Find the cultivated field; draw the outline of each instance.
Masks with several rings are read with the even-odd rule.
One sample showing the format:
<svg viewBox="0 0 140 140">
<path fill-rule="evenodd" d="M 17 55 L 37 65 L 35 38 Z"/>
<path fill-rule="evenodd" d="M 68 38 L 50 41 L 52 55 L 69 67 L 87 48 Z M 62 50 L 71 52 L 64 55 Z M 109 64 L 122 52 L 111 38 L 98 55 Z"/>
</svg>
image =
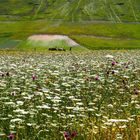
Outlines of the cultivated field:
<svg viewBox="0 0 140 140">
<path fill-rule="evenodd" d="M 20 140 L 59 140 L 63 139 L 70 140 L 74 139 L 77 140 L 140 140 L 140 61 L 140 50 L 136 51 L 96 51 L 89 53 L 58 53 L 36 53 L 11 52 L 7 54 L 3 52 L 0 55 L 0 106 L 1 110 L 0 117 L 0 139 L 3 140 L 11 139 Z"/>
<path fill-rule="evenodd" d="M 54 35 L 65 35 L 69 37 L 75 41 L 82 46 L 83 46 L 90 50 L 95 50 L 108 49 L 112 50 L 117 49 L 139 49 L 140 47 L 140 24 L 138 23 L 124 23 L 118 24 L 120 23 L 104 22 L 97 21 L 93 22 L 92 21 L 86 22 L 87 21 L 79 22 L 69 22 L 55 21 L 57 22 L 47 20 L 43 19 L 45 20 L 25 21 L 9 21 L 1 22 L 0 25 L 0 49 L 8 48 L 10 49 L 12 48 L 22 50 L 33 50 L 37 45 L 36 49 L 40 49 L 39 50 L 43 49 L 44 51 L 44 47 L 42 48 L 39 44 L 35 43 L 29 43 L 28 45 L 28 38 L 33 35 L 43 35 L 47 34 Z M 61 43 L 61 47 L 63 47 L 67 48 L 66 44 L 62 42 L 54 45 L 60 45 Z"/>
</svg>

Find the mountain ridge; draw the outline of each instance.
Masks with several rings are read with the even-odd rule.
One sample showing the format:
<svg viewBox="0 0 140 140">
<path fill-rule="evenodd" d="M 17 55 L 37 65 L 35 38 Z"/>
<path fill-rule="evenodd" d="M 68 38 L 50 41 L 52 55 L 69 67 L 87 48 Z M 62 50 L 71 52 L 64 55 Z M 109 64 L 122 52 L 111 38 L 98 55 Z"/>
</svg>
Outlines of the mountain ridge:
<svg viewBox="0 0 140 140">
<path fill-rule="evenodd" d="M 1 0 L 0 7 L 0 14 L 1 18 L 3 16 L 8 19 L 18 19 L 16 20 L 25 19 L 60 19 L 68 21 L 72 21 L 93 20 L 105 20 L 112 21 L 116 22 L 131 21 L 137 22 L 140 21 L 140 1 L 138 0 L 133 0 L 135 1 L 129 0 L 115 0 L 117 1 L 111 0 L 60 0 L 25 0 L 27 1 L 19 0 Z"/>
</svg>

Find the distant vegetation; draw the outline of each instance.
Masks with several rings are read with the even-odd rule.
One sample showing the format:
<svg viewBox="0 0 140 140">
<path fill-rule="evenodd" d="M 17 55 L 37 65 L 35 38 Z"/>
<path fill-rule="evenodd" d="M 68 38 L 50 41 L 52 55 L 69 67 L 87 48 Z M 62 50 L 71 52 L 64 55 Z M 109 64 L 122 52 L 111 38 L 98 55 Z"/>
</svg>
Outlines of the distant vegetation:
<svg viewBox="0 0 140 140">
<path fill-rule="evenodd" d="M 26 40 L 30 35 L 37 34 L 59 34 L 66 35 L 70 37 L 76 41 L 81 45 L 86 47 L 89 49 L 139 49 L 140 47 L 140 11 L 140 1 L 138 0 L 91 0 L 25 0 L 27 1 L 19 0 L 1 0 L 0 5 L 0 48 L 10 48 L 22 46 L 22 47 L 27 49 Z"/>
<path fill-rule="evenodd" d="M 66 22 L 52 22 L 45 20 L 38 20 L 34 21 L 28 21 L 8 22 L 2 22 L 0 25 L 0 37 L 2 38 L 0 41 L 0 48 L 6 48 L 7 45 L 2 45 L 6 43 L 3 42 L 7 42 L 7 38 L 9 38 L 10 43 L 8 44 L 13 44 L 12 46 L 18 46 L 14 43 L 20 43 L 20 44 L 23 48 L 27 48 L 26 41 L 26 40 L 30 35 L 37 34 L 63 34 L 67 35 L 83 46 L 87 47 L 89 49 L 93 49 L 91 50 L 98 49 L 139 49 L 140 47 L 140 24 L 127 24 L 129 23 L 118 24 L 102 22 L 101 23 L 91 22 L 83 22 L 79 23 L 75 22 L 74 23 Z M 19 40 L 25 40 L 25 42 L 23 41 L 20 42 Z"/>
<path fill-rule="evenodd" d="M 140 21 L 140 1 L 138 0 L 86 0 L 25 0 L 27 1 L 21 0 L 1 0 L 0 3 L 0 20 L 4 20 L 11 19 L 9 20 L 37 19 L 45 19 L 43 18 L 50 19 L 59 19 L 75 21 L 88 20 L 107 20 L 116 22 L 129 21 L 134 21 L 136 22 Z"/>
</svg>

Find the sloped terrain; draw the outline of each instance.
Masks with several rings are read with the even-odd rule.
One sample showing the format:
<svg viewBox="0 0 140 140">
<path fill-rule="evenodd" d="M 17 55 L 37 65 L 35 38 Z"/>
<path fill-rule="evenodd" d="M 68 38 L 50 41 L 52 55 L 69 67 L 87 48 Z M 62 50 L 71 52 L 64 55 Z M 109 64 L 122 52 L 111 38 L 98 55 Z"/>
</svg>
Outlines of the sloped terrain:
<svg viewBox="0 0 140 140">
<path fill-rule="evenodd" d="M 47 34 L 54 35 L 64 35 L 68 36 L 80 45 L 92 50 L 99 49 L 139 49 L 140 47 L 140 24 L 125 23 L 117 24 L 105 22 L 100 23 L 90 22 L 89 23 L 85 22 L 78 22 L 80 23 L 74 22 L 59 22 L 61 23 L 55 22 L 49 22 L 46 20 L 37 20 L 31 21 L 33 20 L 29 21 L 23 21 L 1 22 L 0 27 L 0 38 L 2 38 L 0 41 L 0 47 L 3 48 L 7 48 L 7 40 L 13 40 L 14 42 L 18 40 L 24 40 L 20 44 L 20 48 L 31 48 L 30 44 L 26 43 L 26 41 L 29 36 L 42 34 L 43 35 Z M 37 48 L 41 47 L 39 43 L 34 43 Z M 12 46 L 10 44 L 10 48 L 16 46 L 14 47 L 19 46 L 19 44 Z M 60 45 L 64 46 L 66 45 L 62 43 L 58 44 Z M 2 42 L 6 39 L 5 43 Z M 56 47 L 56 42 L 54 44 Z M 46 42 L 45 45 L 46 47 Z M 34 49 L 34 44 L 33 47 Z"/>
<path fill-rule="evenodd" d="M 86 0 L 25 0 L 27 1 L 19 0 L 1 0 L 0 5 L 0 19 L 45 19 L 43 18 L 52 19 L 71 20 L 71 21 L 92 20 L 110 20 L 115 22 L 128 21 L 133 21 L 137 22 L 140 21 L 140 1 L 138 0 Z"/>
</svg>

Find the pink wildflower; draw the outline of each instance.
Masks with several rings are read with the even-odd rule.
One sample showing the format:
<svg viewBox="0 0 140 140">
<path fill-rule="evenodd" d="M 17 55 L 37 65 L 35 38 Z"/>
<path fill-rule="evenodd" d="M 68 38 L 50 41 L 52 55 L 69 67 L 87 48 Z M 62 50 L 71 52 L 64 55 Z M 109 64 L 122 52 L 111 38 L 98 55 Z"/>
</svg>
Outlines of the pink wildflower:
<svg viewBox="0 0 140 140">
<path fill-rule="evenodd" d="M 13 140 L 15 136 L 12 132 L 11 134 L 10 132 L 9 139 Z"/>
<path fill-rule="evenodd" d="M 37 78 L 37 76 L 36 75 L 32 75 L 32 79 L 34 82 Z"/>
</svg>

